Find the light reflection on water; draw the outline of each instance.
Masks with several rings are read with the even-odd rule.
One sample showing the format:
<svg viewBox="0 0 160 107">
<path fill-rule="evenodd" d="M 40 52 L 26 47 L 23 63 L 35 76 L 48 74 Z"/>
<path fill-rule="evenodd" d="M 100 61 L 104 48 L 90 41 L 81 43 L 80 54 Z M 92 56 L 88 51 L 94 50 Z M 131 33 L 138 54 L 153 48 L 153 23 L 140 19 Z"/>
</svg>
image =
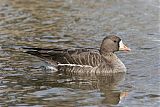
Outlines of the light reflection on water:
<svg viewBox="0 0 160 107">
<path fill-rule="evenodd" d="M 160 67 L 159 58 L 160 60 L 159 51 L 159 43 L 160 39 L 158 23 L 158 0 L 145 0 L 137 1 L 139 0 L 131 1 L 127 0 L 115 1 L 111 0 L 107 1 L 101 0 L 98 1 L 94 0 L 90 1 L 80 0 L 71 0 L 67 1 L 63 0 L 50 0 L 46 1 L 40 0 L 30 0 L 26 1 L 18 0 L 1 0 L 0 3 L 0 105 L 21 106 L 37 105 L 42 106 L 87 106 L 104 106 L 112 104 L 116 106 L 127 106 L 132 107 L 139 106 L 143 107 L 158 106 L 158 101 L 160 96 L 159 72 Z M 72 76 L 54 73 L 50 73 L 42 68 L 46 64 L 38 58 L 21 52 L 19 48 L 24 46 L 33 47 L 46 47 L 50 48 L 59 47 L 65 48 L 76 47 L 99 47 L 100 42 L 105 35 L 110 33 L 116 33 L 120 35 L 125 43 L 133 50 L 129 53 L 117 53 L 125 64 L 128 70 L 125 76 L 125 80 L 113 85 L 113 76 L 100 77 L 95 79 L 95 77 L 91 78 L 83 76 Z M 108 87 L 110 82 L 114 87 Z M 125 97 L 120 100 L 120 98 Z"/>
</svg>

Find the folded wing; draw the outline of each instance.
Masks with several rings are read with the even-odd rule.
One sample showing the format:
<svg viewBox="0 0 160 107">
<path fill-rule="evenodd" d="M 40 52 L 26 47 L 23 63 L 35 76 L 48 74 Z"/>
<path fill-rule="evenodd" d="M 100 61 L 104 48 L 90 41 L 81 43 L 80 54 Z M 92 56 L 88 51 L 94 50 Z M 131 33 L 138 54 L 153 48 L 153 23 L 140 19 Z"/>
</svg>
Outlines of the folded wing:
<svg viewBox="0 0 160 107">
<path fill-rule="evenodd" d="M 59 64 L 70 64 L 83 65 L 81 66 L 86 65 L 94 67 L 98 65 L 99 65 L 102 60 L 100 53 L 99 55 L 99 50 L 97 49 L 89 48 L 85 48 L 81 49 L 83 48 L 73 49 L 61 49 L 57 48 L 51 49 L 33 48 L 22 48 L 26 50 L 25 52 L 32 55 L 39 57 L 48 61 L 53 62 Z"/>
</svg>

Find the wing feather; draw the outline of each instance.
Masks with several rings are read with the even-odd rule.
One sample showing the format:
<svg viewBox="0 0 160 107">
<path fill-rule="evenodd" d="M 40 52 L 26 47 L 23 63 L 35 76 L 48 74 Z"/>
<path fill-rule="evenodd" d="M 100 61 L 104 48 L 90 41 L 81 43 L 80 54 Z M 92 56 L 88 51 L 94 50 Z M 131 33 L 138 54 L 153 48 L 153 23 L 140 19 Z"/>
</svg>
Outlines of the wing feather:
<svg viewBox="0 0 160 107">
<path fill-rule="evenodd" d="M 44 59 L 62 64 L 71 64 L 86 65 L 93 66 L 93 67 L 98 65 L 101 61 L 101 55 L 99 54 L 99 50 L 95 49 L 91 48 L 93 49 L 80 49 L 82 48 L 78 49 L 61 49 L 57 48 L 53 49 L 49 49 L 33 48 L 27 48 L 27 49 L 26 53 L 39 57 L 43 59 Z"/>
</svg>

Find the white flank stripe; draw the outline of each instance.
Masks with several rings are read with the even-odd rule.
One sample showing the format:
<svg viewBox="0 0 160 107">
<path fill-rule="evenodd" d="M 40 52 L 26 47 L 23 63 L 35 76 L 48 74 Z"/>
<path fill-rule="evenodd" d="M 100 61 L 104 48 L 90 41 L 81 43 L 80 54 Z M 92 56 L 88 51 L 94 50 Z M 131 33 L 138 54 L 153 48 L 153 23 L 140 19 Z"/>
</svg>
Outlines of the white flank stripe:
<svg viewBox="0 0 160 107">
<path fill-rule="evenodd" d="M 88 65 L 83 65 L 71 64 L 58 64 L 58 66 L 72 66 L 85 67 L 93 67 Z"/>
<path fill-rule="evenodd" d="M 47 66 L 47 69 L 54 70 L 55 71 L 59 71 L 53 66 Z"/>
</svg>

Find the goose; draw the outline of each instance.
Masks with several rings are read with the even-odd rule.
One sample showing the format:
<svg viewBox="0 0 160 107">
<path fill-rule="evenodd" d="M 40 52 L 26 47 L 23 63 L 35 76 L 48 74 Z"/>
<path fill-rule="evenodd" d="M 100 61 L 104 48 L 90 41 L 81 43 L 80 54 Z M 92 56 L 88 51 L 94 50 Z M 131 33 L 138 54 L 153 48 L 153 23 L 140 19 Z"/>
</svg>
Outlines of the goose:
<svg viewBox="0 0 160 107">
<path fill-rule="evenodd" d="M 57 71 L 62 70 L 78 73 L 86 72 L 89 73 L 111 73 L 126 72 L 126 68 L 125 66 L 120 59 L 116 56 L 115 52 L 118 51 L 130 51 L 131 49 L 124 45 L 121 39 L 116 35 L 111 35 L 107 36 L 103 39 L 99 49 L 89 48 L 81 48 L 65 49 L 55 48 L 51 49 L 41 48 L 31 48 L 27 47 L 22 49 L 25 49 L 25 53 L 33 55 L 38 57 L 42 59 L 47 62 L 51 63 L 55 67 Z"/>
</svg>

